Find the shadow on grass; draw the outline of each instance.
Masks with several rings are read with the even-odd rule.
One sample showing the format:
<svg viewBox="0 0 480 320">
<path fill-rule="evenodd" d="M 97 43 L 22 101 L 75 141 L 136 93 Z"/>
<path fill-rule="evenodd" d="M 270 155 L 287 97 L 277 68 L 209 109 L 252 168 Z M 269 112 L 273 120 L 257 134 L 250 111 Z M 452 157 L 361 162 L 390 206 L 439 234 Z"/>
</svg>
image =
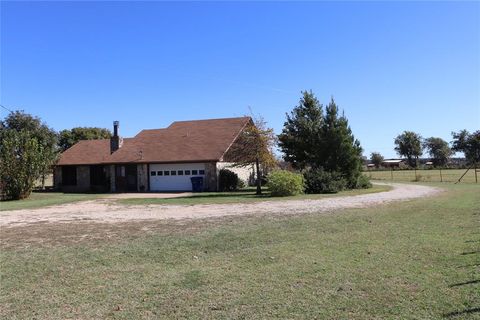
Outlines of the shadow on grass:
<svg viewBox="0 0 480 320">
<path fill-rule="evenodd" d="M 480 250 L 476 251 L 465 252 L 461 253 L 461 255 L 465 255 L 476 254 L 480 253 Z"/>
<path fill-rule="evenodd" d="M 461 282 L 463 283 L 458 283 L 450 285 L 449 286 L 449 287 L 453 288 L 451 287 L 455 287 L 471 284 L 475 284 L 480 283 L 480 280 L 470 280 L 472 281 Z"/>
<path fill-rule="evenodd" d="M 460 311 L 456 311 L 444 314 L 443 317 L 448 318 L 464 315 L 469 315 L 475 313 L 480 313 L 480 308 L 470 308 L 472 309 L 468 309 Z"/>
<path fill-rule="evenodd" d="M 475 263 L 477 264 L 462 265 L 464 266 L 458 266 L 458 268 L 464 268 L 475 267 L 479 267 L 480 265 L 480 263 Z"/>
</svg>

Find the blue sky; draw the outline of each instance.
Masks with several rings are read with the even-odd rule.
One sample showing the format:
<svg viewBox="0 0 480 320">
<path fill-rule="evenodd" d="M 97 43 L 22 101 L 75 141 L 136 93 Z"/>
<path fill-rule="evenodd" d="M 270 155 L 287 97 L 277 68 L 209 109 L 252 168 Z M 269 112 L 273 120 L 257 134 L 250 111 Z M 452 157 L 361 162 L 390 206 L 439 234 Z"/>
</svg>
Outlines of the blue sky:
<svg viewBox="0 0 480 320">
<path fill-rule="evenodd" d="M 348 118 L 355 136 L 360 140 L 366 155 L 376 150 L 388 157 L 394 157 L 393 142 L 395 136 L 405 130 L 413 130 L 425 137 L 438 136 L 451 141 L 451 131 L 480 129 L 480 2 L 149 2 L 15 2 L 1 1 L 1 104 L 11 109 L 21 109 L 40 117 L 56 130 L 81 126 L 111 127 L 112 120 L 119 120 L 122 136 L 132 136 L 142 129 L 164 127 L 176 120 L 183 120 L 240 116 L 253 112 L 262 115 L 278 134 L 281 130 L 286 115 L 298 102 L 301 90 L 312 90 L 324 104 L 333 96 Z"/>
</svg>

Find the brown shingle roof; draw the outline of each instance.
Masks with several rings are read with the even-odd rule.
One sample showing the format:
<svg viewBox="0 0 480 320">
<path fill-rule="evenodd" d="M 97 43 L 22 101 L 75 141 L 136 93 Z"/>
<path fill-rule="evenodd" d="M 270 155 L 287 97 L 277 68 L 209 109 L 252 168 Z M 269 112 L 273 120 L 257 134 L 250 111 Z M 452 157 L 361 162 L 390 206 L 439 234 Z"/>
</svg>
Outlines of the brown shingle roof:
<svg viewBox="0 0 480 320">
<path fill-rule="evenodd" d="M 251 121 L 249 117 L 231 118 L 174 122 L 167 128 L 163 129 L 143 130 L 133 138 L 125 139 L 121 148 L 110 155 L 110 140 L 98 140 L 80 141 L 62 154 L 58 165 L 83 164 L 114 163 L 177 162 L 190 162 L 219 161 L 246 124 Z"/>
<path fill-rule="evenodd" d="M 97 164 L 101 163 L 110 156 L 110 139 L 101 139 L 99 140 L 82 140 L 75 144 L 64 152 L 62 153 L 59 161 L 56 165 L 72 165 L 93 164 Z"/>
</svg>

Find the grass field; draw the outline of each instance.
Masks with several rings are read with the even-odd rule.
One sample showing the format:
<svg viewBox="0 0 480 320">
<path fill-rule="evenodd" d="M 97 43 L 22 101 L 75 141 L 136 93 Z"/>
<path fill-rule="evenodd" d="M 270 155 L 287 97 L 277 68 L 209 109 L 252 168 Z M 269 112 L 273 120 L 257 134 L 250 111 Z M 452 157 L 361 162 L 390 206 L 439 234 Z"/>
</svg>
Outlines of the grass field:
<svg viewBox="0 0 480 320">
<path fill-rule="evenodd" d="M 334 215 L 316 214 L 285 217 L 250 217 L 178 222 L 168 221 L 104 224 L 83 222 L 67 224 L 38 224 L 26 227 L 4 228 L 0 234 L 2 249 L 0 253 L 0 319 L 160 319 L 184 318 L 193 319 L 264 319 L 268 318 L 325 319 L 480 319 L 480 187 L 476 185 L 436 184 L 448 190 L 439 196 L 367 209 L 346 210 Z"/>
<path fill-rule="evenodd" d="M 13 210 L 27 209 L 43 207 L 53 205 L 63 204 L 77 201 L 90 200 L 98 198 L 103 195 L 97 194 L 78 194 L 51 192 L 33 192 L 29 198 L 21 200 L 4 201 L 0 202 L 0 211 Z"/>
<path fill-rule="evenodd" d="M 307 194 L 288 197 L 271 197 L 268 191 L 264 191 L 264 195 L 257 196 L 254 189 L 244 191 L 232 192 L 206 192 L 195 194 L 191 196 L 167 199 L 155 198 L 134 198 L 117 200 L 118 203 L 127 205 L 170 204 L 183 205 L 206 204 L 217 204 L 240 203 L 245 203 L 263 201 L 306 200 L 304 199 L 318 199 L 337 196 L 346 196 L 373 193 L 387 191 L 392 188 L 388 186 L 380 185 L 375 185 L 369 189 L 360 189 L 344 191 L 334 194 Z"/>
<path fill-rule="evenodd" d="M 414 170 L 396 170 L 392 171 L 388 170 L 382 171 L 365 171 L 364 173 L 373 180 L 388 180 L 392 181 L 392 174 L 393 176 L 393 181 L 410 182 L 416 181 L 427 182 L 455 182 L 465 173 L 466 169 L 445 169 L 441 170 L 441 176 L 440 174 L 440 170 L 436 169 L 430 169 L 426 170 L 417 170 L 416 174 Z M 462 178 L 461 183 L 475 183 L 475 173 L 473 168 L 467 172 L 467 174 Z M 477 173 L 478 182 L 480 183 L 480 170 Z"/>
</svg>

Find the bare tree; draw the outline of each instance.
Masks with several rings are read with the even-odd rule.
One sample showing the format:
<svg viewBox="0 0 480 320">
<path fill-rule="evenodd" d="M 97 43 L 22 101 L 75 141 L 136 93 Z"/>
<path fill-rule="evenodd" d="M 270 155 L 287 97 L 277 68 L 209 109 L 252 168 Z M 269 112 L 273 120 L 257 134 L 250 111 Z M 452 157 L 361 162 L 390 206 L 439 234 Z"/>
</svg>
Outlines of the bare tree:
<svg viewBox="0 0 480 320">
<path fill-rule="evenodd" d="M 234 166 L 244 167 L 252 165 L 255 165 L 256 177 L 256 192 L 259 196 L 262 192 L 261 187 L 262 173 L 266 170 L 275 166 L 276 162 L 275 158 L 273 154 L 273 149 L 276 143 L 276 137 L 273 130 L 267 126 L 266 121 L 261 117 L 257 117 L 251 120 L 244 128 L 226 154 L 225 159 L 235 163 Z"/>
</svg>

